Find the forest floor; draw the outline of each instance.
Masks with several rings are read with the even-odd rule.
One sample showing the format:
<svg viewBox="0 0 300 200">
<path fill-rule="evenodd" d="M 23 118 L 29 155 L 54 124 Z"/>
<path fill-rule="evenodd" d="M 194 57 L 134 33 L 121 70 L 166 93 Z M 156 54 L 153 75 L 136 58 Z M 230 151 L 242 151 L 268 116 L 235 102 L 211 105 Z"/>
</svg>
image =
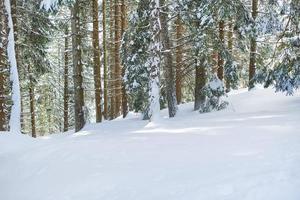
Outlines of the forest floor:
<svg viewBox="0 0 300 200">
<path fill-rule="evenodd" d="M 228 100 L 230 104 L 226 110 L 205 114 L 201 114 L 192 111 L 193 104 L 180 105 L 178 117 L 171 119 L 164 117 L 158 122 L 152 123 L 140 120 L 140 116 L 132 114 L 126 119 L 120 119 L 95 125 L 88 125 L 83 131 L 76 133 L 67 133 L 40 138 L 34 140 L 26 136 L 7 134 L 0 134 L 0 200 L 7 200 L 282 200 L 300 200 L 300 93 L 293 96 L 286 96 L 281 93 L 276 93 L 271 89 L 257 89 L 250 92 L 243 90 L 236 91 L 229 95 Z M 166 116 L 168 111 L 164 110 L 161 116 Z"/>
</svg>

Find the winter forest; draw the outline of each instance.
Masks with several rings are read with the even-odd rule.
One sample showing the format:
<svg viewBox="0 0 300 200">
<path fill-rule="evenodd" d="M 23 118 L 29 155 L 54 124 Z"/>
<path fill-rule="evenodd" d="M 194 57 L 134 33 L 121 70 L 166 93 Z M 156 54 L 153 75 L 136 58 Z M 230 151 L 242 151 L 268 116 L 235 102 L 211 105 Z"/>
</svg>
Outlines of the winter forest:
<svg viewBox="0 0 300 200">
<path fill-rule="evenodd" d="M 300 123 L 300 13 L 300 0 L 0 0 L 0 199 L 7 200 L 113 200 L 197 200 L 201 199 L 224 200 L 265 200 L 300 199 Z"/>
</svg>

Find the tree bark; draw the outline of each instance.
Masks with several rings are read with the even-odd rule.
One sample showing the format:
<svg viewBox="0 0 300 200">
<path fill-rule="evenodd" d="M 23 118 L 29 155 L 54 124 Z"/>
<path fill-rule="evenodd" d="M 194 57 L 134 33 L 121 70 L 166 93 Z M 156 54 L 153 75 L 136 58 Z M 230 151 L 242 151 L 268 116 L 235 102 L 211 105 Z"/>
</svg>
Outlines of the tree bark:
<svg viewBox="0 0 300 200">
<path fill-rule="evenodd" d="M 103 79 L 104 85 L 104 109 L 103 116 L 104 114 L 104 119 L 107 119 L 108 117 L 108 71 L 107 60 L 107 56 L 106 35 L 106 0 L 102 1 L 102 14 L 103 36 L 103 65 L 104 81 Z"/>
<path fill-rule="evenodd" d="M 150 59 L 149 61 L 150 65 L 150 69 L 149 92 L 149 110 L 147 114 L 148 118 L 149 116 L 150 121 L 154 121 L 158 119 L 160 114 L 160 77 L 161 55 L 161 42 L 160 33 L 161 29 L 160 14 L 161 14 L 160 9 L 160 4 L 161 3 L 156 0 L 151 0 L 150 3 L 151 14 L 150 19 L 150 30 L 153 35 L 151 39 L 150 46 Z"/>
<path fill-rule="evenodd" d="M 179 41 L 182 39 L 183 35 L 183 26 L 181 18 L 179 14 L 177 17 L 176 24 L 176 39 L 177 43 L 176 52 L 176 92 L 177 104 L 181 104 L 182 100 L 182 71 L 183 53 L 183 48 Z"/>
<path fill-rule="evenodd" d="M 203 88 L 204 88 L 206 84 L 207 78 L 206 70 L 204 66 L 202 66 L 203 62 L 202 60 L 199 62 L 197 62 L 197 65 L 195 71 L 195 96 L 194 109 L 195 111 L 199 110 L 204 103 L 205 103 L 206 97 L 204 93 L 203 92 Z"/>
<path fill-rule="evenodd" d="M 72 39 L 73 61 L 73 77 L 74 87 L 75 95 L 74 93 L 75 108 L 74 106 L 75 112 L 75 132 L 79 131 L 83 128 L 85 124 L 84 111 L 84 100 L 83 79 L 82 72 L 83 68 L 81 54 L 81 50 L 82 46 L 81 42 L 81 35 L 80 30 L 81 32 L 80 23 L 80 0 L 76 0 L 73 7 L 72 12 L 72 32 L 73 36 Z"/>
<path fill-rule="evenodd" d="M 249 71 L 249 85 L 248 87 L 250 91 L 253 87 L 254 89 L 254 84 L 255 80 L 254 79 L 256 71 L 256 55 L 257 47 L 256 38 L 257 37 L 253 36 L 250 41 L 250 54 Z M 258 0 L 252 0 L 252 17 L 254 21 L 255 21 L 258 14 Z"/>
<path fill-rule="evenodd" d="M 124 66 L 122 68 L 122 78 L 123 76 L 121 83 L 122 81 L 122 108 L 123 118 L 125 118 L 127 116 L 128 112 L 128 102 L 125 83 L 123 80 L 125 79 L 123 79 L 125 75 L 125 72 L 126 70 Z M 123 36 L 125 32 L 127 21 L 126 17 L 127 15 L 126 11 L 127 13 L 126 7 L 125 0 L 122 0 L 121 10 L 122 16 L 121 22 L 122 20 L 121 27 L 121 35 Z"/>
<path fill-rule="evenodd" d="M 100 62 L 99 35 L 99 24 L 98 11 L 99 7 L 98 4 L 98 0 L 93 0 L 93 42 L 94 62 L 94 81 L 95 93 L 96 121 L 98 123 L 102 121 L 101 101 L 101 66 Z"/>
<path fill-rule="evenodd" d="M 218 74 L 217 72 L 218 77 L 222 82 L 224 78 L 224 59 L 223 59 L 220 51 L 219 50 L 218 57 Z M 222 19 L 219 23 L 219 38 L 222 44 L 224 44 L 225 34 L 224 27 L 225 29 L 225 23 Z"/>
<path fill-rule="evenodd" d="M 18 38 L 19 40 L 18 33 L 18 20 L 17 15 L 18 11 L 17 6 L 17 0 L 11 0 L 11 11 L 13 24 L 14 30 L 15 49 L 15 53 L 16 61 L 18 67 L 19 77 L 19 78 L 21 82 L 21 77 L 22 69 L 20 63 L 19 49 L 19 45 Z M 20 88 L 21 100 L 20 98 L 21 106 L 21 117 L 20 115 L 21 130 L 24 129 L 25 125 L 24 116 L 24 108 L 22 92 L 22 86 L 20 83 Z"/>
<path fill-rule="evenodd" d="M 69 80 L 68 82 L 69 74 L 69 47 L 68 49 L 69 43 L 68 37 L 69 33 L 68 28 L 67 26 L 65 29 L 65 41 L 64 58 L 64 129 L 63 127 L 64 132 L 68 131 L 69 125 L 69 121 L 68 123 L 69 117 L 68 117 L 69 115 Z"/>
<path fill-rule="evenodd" d="M 109 88 L 110 94 L 110 118 L 111 120 L 115 118 L 115 68 L 114 61 L 115 63 L 114 56 L 114 17 L 113 18 L 114 12 L 114 0 L 110 0 L 110 79 Z"/>
<path fill-rule="evenodd" d="M 6 110 L 7 112 L 6 103 L 6 89 L 5 87 L 7 80 L 6 72 L 8 71 L 7 66 L 7 58 L 6 54 L 7 42 L 7 29 L 6 25 L 7 23 L 5 11 L 4 7 L 4 3 L 2 0 L 0 3 L 0 131 L 7 131 L 7 117 Z"/>
<path fill-rule="evenodd" d="M 231 55 L 233 54 L 233 22 L 230 20 L 228 24 L 228 31 L 227 35 L 228 41 L 228 49 Z M 230 92 L 231 88 L 231 84 L 230 80 L 228 80 L 225 76 L 226 86 L 226 91 L 227 93 Z"/>
<path fill-rule="evenodd" d="M 172 59 L 171 45 L 168 30 L 168 25 L 167 21 L 168 15 L 168 7 L 165 3 L 165 0 L 160 0 L 160 5 L 161 11 L 160 15 L 161 31 L 161 37 L 163 49 L 163 55 L 165 60 L 164 67 L 165 71 L 166 87 L 167 99 L 168 105 L 169 117 L 173 117 L 176 115 L 177 109 L 176 90 L 175 85 L 174 74 L 174 70 L 175 68 L 173 64 Z"/>
<path fill-rule="evenodd" d="M 28 65 L 29 82 L 29 92 L 30 108 L 31 123 L 31 127 L 32 137 L 36 138 L 37 136 L 36 132 L 36 128 L 35 111 L 35 98 L 34 91 L 33 78 L 31 70 L 30 65 Z"/>
<path fill-rule="evenodd" d="M 114 118 L 116 118 L 120 113 L 121 99 L 122 95 L 121 88 L 121 71 L 120 54 L 121 34 L 121 7 L 120 2 L 119 0 L 115 0 L 115 17 L 114 15 L 115 21 L 115 47 L 114 51 L 115 65 L 115 81 L 114 79 L 115 84 L 115 88 L 114 92 L 115 98 L 115 114 Z"/>
</svg>

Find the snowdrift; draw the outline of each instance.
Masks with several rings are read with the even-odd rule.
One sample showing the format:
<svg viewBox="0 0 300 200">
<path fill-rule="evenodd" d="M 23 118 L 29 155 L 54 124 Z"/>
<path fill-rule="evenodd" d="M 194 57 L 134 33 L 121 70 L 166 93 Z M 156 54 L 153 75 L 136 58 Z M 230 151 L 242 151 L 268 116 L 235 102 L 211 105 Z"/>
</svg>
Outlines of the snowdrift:
<svg viewBox="0 0 300 200">
<path fill-rule="evenodd" d="M 162 111 L 162 119 L 152 124 L 141 120 L 139 115 L 132 114 L 126 119 L 120 119 L 110 122 L 89 125 L 82 131 L 76 134 L 68 133 L 40 138 L 35 140 L 23 135 L 0 134 L 0 200 L 203 200 L 300 200 L 300 96 L 298 92 L 295 96 L 286 96 L 269 89 L 258 89 L 250 92 L 241 90 L 231 93 L 228 98 L 230 105 L 226 110 L 205 114 L 201 114 L 192 111 L 193 104 L 182 105 L 176 118 L 168 119 L 166 110 Z"/>
</svg>

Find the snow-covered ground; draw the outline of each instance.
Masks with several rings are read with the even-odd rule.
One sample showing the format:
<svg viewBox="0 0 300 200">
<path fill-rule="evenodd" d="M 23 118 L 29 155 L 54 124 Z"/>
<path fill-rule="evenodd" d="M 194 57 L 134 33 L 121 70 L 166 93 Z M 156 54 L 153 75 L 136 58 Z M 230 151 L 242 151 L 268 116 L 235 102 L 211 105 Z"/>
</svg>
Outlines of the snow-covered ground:
<svg viewBox="0 0 300 200">
<path fill-rule="evenodd" d="M 300 93 L 290 98 L 280 93 L 276 94 L 270 89 L 266 90 L 258 89 L 250 92 L 239 91 L 230 95 L 228 99 L 230 106 L 224 111 L 202 114 L 192 111 L 193 104 L 180 105 L 179 115 L 173 119 L 162 118 L 159 122 L 149 124 L 133 114 L 125 120 L 118 119 L 114 121 L 96 125 L 89 125 L 81 132 L 74 134 L 70 133 L 41 138 L 34 140 L 28 137 L 10 134 L 0 134 L 0 200 L 7 200 L 285 200 L 300 200 Z M 162 116 L 166 115 L 167 111 L 162 111 Z"/>
</svg>

